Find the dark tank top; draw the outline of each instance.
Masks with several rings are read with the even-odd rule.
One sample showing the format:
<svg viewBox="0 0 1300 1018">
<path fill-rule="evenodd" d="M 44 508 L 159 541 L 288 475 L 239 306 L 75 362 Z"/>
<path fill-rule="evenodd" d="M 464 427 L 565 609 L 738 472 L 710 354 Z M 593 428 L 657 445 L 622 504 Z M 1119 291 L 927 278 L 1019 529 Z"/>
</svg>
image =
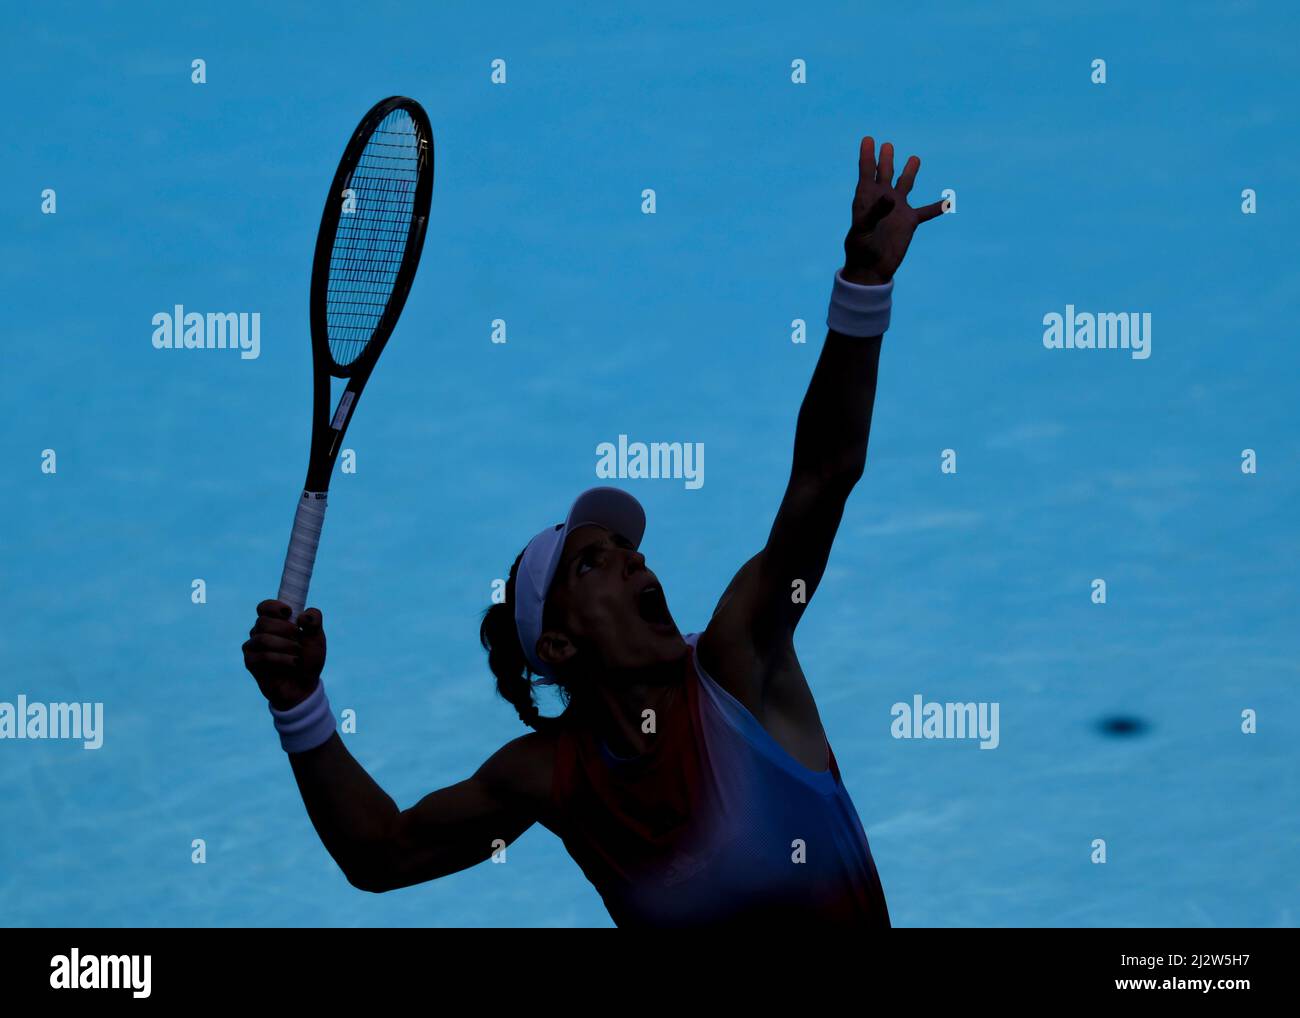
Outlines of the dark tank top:
<svg viewBox="0 0 1300 1018">
<path fill-rule="evenodd" d="M 772 925 L 780 928 L 826 924 L 889 927 L 887 906 L 863 828 L 828 744 L 829 769 L 816 773 L 794 760 L 743 705 L 708 675 L 696 660 L 697 634 L 690 634 L 683 693 L 662 715 L 650 752 L 634 758 L 617 758 L 593 731 L 569 725 L 558 737 L 552 792 L 558 833 L 619 926 Z"/>
</svg>

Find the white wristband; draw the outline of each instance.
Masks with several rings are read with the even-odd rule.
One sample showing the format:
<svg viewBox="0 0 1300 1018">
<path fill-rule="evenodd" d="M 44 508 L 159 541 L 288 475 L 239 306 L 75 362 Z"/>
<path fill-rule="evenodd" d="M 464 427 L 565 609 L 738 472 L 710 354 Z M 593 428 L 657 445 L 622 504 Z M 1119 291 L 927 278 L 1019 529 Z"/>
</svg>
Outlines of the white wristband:
<svg viewBox="0 0 1300 1018">
<path fill-rule="evenodd" d="M 866 285 L 847 282 L 842 275 L 842 270 L 836 270 L 827 320 L 828 327 L 833 331 L 850 337 L 870 337 L 882 335 L 889 326 L 892 301 L 893 280 L 881 285 Z"/>
<path fill-rule="evenodd" d="M 336 723 L 325 694 L 322 681 L 318 681 L 317 687 L 306 699 L 291 708 L 281 711 L 268 704 L 280 737 L 282 747 L 286 753 L 299 753 L 315 748 L 328 740 L 336 731 Z"/>
</svg>

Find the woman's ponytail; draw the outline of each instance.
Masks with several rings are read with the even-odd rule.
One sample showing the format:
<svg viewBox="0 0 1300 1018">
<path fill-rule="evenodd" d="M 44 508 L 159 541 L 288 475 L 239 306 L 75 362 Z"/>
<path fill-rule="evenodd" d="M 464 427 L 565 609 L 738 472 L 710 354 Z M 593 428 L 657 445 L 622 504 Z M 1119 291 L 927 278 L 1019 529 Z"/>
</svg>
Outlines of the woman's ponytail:
<svg viewBox="0 0 1300 1018">
<path fill-rule="evenodd" d="M 488 665 L 495 677 L 499 695 L 513 706 L 524 724 L 537 731 L 543 731 L 557 724 L 561 719 L 542 716 L 534 699 L 532 674 L 519 639 L 514 616 L 515 587 L 518 568 L 522 557 L 522 552 L 512 567 L 506 584 L 504 601 L 492 605 L 484 612 L 480 628 L 480 642 L 488 654 Z M 568 691 L 561 684 L 560 691 L 567 708 L 569 700 Z"/>
</svg>

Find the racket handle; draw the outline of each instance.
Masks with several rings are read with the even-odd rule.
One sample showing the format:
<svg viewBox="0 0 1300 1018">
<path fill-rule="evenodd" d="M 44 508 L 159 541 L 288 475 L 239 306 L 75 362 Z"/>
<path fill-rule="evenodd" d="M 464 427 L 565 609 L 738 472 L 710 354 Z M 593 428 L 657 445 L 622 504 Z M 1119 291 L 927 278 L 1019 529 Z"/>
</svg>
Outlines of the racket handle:
<svg viewBox="0 0 1300 1018">
<path fill-rule="evenodd" d="M 326 508 L 327 493 L 304 491 L 297 508 L 277 599 L 288 604 L 291 609 L 290 621 L 295 621 L 305 607 Z"/>
</svg>

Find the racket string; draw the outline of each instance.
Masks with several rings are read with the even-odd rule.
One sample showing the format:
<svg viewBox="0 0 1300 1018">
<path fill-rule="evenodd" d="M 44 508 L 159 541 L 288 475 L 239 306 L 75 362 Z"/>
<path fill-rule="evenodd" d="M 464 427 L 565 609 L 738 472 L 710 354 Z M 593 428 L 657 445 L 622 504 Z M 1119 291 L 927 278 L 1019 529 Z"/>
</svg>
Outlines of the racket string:
<svg viewBox="0 0 1300 1018">
<path fill-rule="evenodd" d="M 405 109 L 392 111 L 371 134 L 346 186 L 352 191 L 351 201 L 340 217 L 330 257 L 326 310 L 331 355 L 341 368 L 360 357 L 383 318 L 405 256 L 424 151 L 418 128 Z"/>
</svg>

